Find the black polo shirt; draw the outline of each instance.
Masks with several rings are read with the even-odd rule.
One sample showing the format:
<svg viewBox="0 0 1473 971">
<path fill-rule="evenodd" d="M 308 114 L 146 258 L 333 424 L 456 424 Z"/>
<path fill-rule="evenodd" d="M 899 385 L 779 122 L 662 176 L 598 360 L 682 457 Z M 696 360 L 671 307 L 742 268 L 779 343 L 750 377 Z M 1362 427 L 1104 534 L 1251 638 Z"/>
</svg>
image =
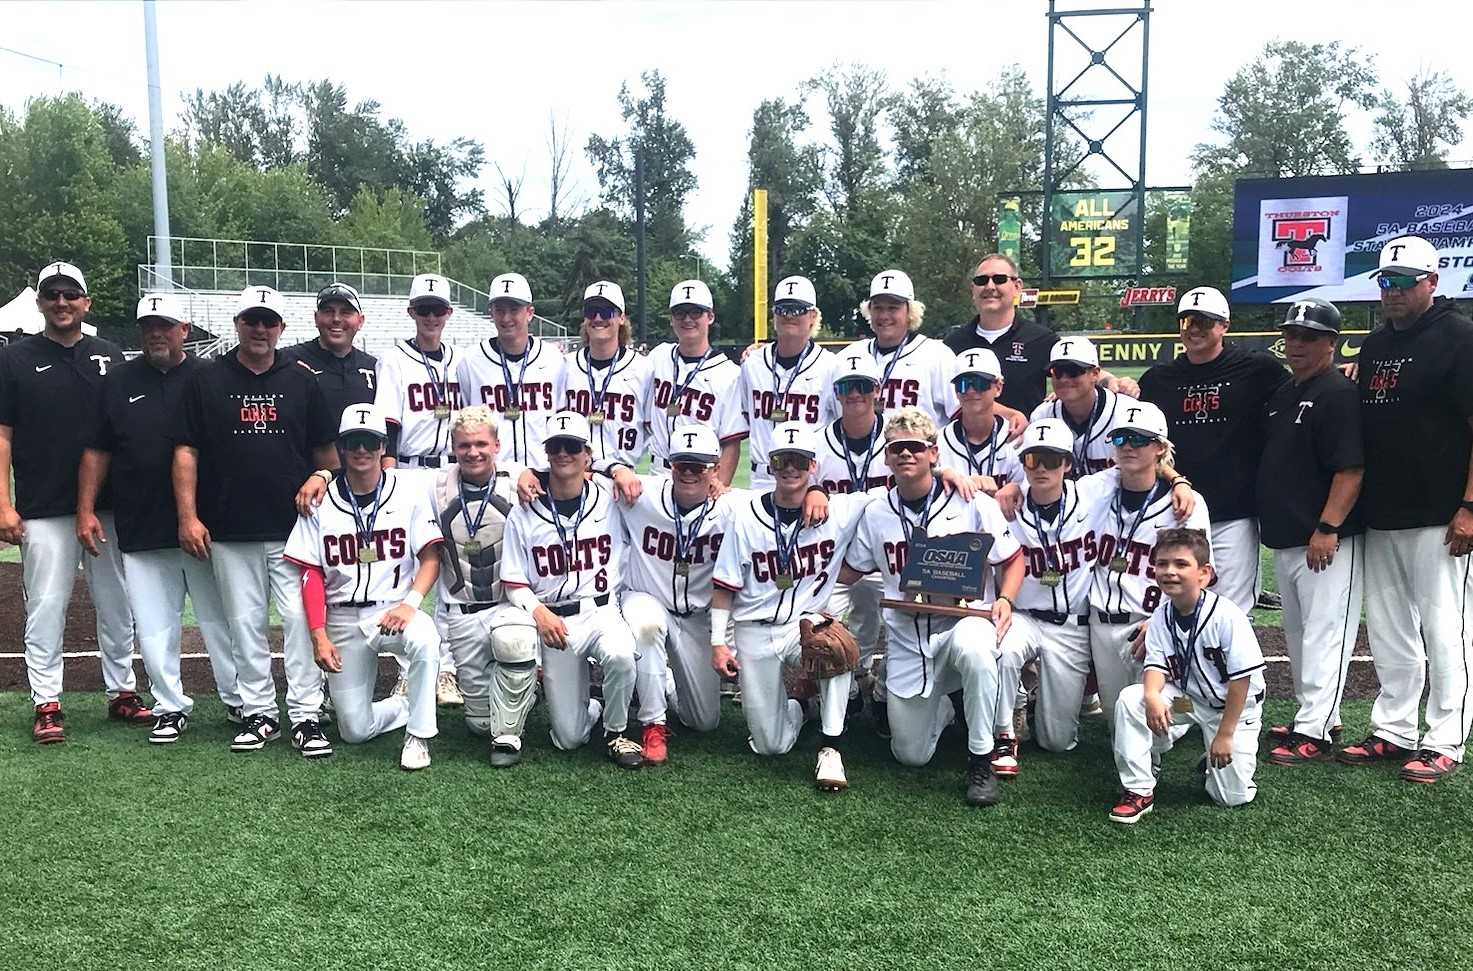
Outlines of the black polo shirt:
<svg viewBox="0 0 1473 971">
<path fill-rule="evenodd" d="M 1273 355 L 1228 344 L 1214 360 L 1196 366 L 1183 353 L 1169 364 L 1153 366 L 1139 379 L 1141 398 L 1157 405 L 1166 416 L 1176 454 L 1175 467 L 1192 480 L 1193 488 L 1205 498 L 1212 522 L 1225 522 L 1257 516 L 1255 494 L 1268 400 L 1290 379 L 1288 371 Z"/>
<path fill-rule="evenodd" d="M 1437 298 L 1427 312 L 1406 331 L 1383 325 L 1364 339 L 1358 359 L 1367 464 L 1361 501 L 1366 526 L 1383 531 L 1445 525 L 1452 519 L 1464 494 L 1473 437 L 1467 419 L 1473 415 L 1473 322 L 1457 312 L 1451 300 Z"/>
<path fill-rule="evenodd" d="M 375 357 L 355 347 L 346 355 L 339 357 L 324 347 L 319 340 L 314 339 L 297 344 L 281 352 L 283 357 L 301 367 L 316 378 L 323 391 L 329 413 L 340 418 L 344 410 L 355 404 L 373 403 L 375 397 L 377 361 Z"/>
<path fill-rule="evenodd" d="M 999 359 L 1005 386 L 998 399 L 1005 405 L 1028 415 L 1043 401 L 1047 393 L 1046 383 L 1050 352 L 1059 337 L 1056 333 L 1018 312 L 1011 326 L 995 338 L 984 338 L 978 328 L 979 317 L 974 317 L 968 324 L 955 327 L 944 337 L 944 343 L 956 353 L 977 348 L 991 349 Z"/>
<path fill-rule="evenodd" d="M 11 460 L 14 472 L 16 507 L 23 520 L 76 514 L 78 471 L 82 451 L 95 437 L 99 395 L 105 374 L 126 360 L 120 348 L 112 342 L 84 335 L 74 346 L 67 348 L 40 333 L 15 341 L 0 351 L 0 424 L 12 427 Z M 98 499 L 97 510 L 110 509 L 110 494 L 105 487 Z"/>
<path fill-rule="evenodd" d="M 196 370 L 188 382 L 175 431 L 175 442 L 198 449 L 200 466 L 196 494 L 198 512 L 214 540 L 229 542 L 284 542 L 296 521 L 294 496 L 313 468 L 313 448 L 334 440 L 338 421 L 329 414 L 321 387 L 311 374 L 278 354 L 271 368 L 259 376 L 241 365 L 233 348 L 228 354 Z"/>
<path fill-rule="evenodd" d="M 110 455 L 108 481 L 112 494 L 120 550 L 129 553 L 178 547 L 178 523 L 171 476 L 175 429 L 184 395 L 193 373 L 205 365 L 198 358 L 187 354 L 180 364 L 164 372 L 140 357 L 112 369 L 103 381 L 96 434 L 89 446 Z"/>
<path fill-rule="evenodd" d="M 1335 473 L 1365 466 L 1360 399 L 1356 385 L 1333 367 L 1299 385 L 1291 380 L 1272 395 L 1267 407 L 1265 433 L 1256 491 L 1261 544 L 1272 549 L 1288 549 L 1306 546 L 1320 519 Z M 1342 539 L 1364 532 L 1357 507 L 1345 519 L 1338 534 Z"/>
</svg>

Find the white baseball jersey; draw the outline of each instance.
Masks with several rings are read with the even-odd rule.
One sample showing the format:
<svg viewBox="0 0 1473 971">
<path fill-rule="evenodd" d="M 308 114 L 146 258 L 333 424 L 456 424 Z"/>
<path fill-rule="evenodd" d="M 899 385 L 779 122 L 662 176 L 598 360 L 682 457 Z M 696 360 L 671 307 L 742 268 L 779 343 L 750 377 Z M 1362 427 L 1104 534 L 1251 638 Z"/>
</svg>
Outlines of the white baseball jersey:
<svg viewBox="0 0 1473 971">
<path fill-rule="evenodd" d="M 1024 476 L 1016 444 L 1008 442 L 1009 430 L 1008 422 L 1000 416 L 994 416 L 992 434 L 988 441 L 979 447 L 972 447 L 967 440 L 959 417 L 942 427 L 938 438 L 939 468 L 953 470 L 963 475 L 992 477 L 1000 487 L 1010 482 L 1023 482 Z"/>
<path fill-rule="evenodd" d="M 749 356 L 741 368 L 742 378 L 740 396 L 750 433 L 749 457 L 753 471 L 753 483 L 770 483 L 772 479 L 768 466 L 773 428 L 784 421 L 796 421 L 816 427 L 826 424 L 838 416 L 832 385 L 832 374 L 838 360 L 833 353 L 810 341 L 793 368 L 782 368 L 775 360 L 776 344 L 771 342 Z M 785 413 L 786 417 L 774 418 L 774 411 Z"/>
<path fill-rule="evenodd" d="M 1049 519 L 1033 501 L 1027 483 L 1023 484 L 1023 503 L 1009 529 L 1024 551 L 1026 567 L 1025 576 L 1016 604 L 1019 610 L 1041 610 L 1063 615 L 1081 615 L 1089 610 L 1089 595 L 1098 548 L 1094 531 L 1099 511 L 1110 503 L 1113 493 L 1107 476 L 1097 475 L 1074 481 L 1065 480 L 1055 516 Z"/>
<path fill-rule="evenodd" d="M 986 533 L 993 537 L 983 599 L 992 599 L 997 569 L 1019 555 L 1019 546 L 994 499 L 980 493 L 968 504 L 957 495 L 943 490 L 938 482 L 933 488 L 929 507 L 918 511 L 905 507 L 896 488 L 876 492 L 879 498 L 866 510 L 845 562 L 859 573 L 879 572 L 884 584 L 884 597 L 901 600 L 900 577 L 908 560 L 911 531 L 924 523 L 928 537 L 968 532 Z M 888 689 L 904 699 L 922 693 L 932 675 L 931 636 L 954 627 L 958 618 L 885 610 L 887 656 L 886 677 Z"/>
<path fill-rule="evenodd" d="M 561 406 L 563 398 L 564 359 L 558 347 L 531 335 L 524 355 L 517 359 L 503 358 L 493 339 L 486 339 L 462 354 L 458 371 L 459 381 L 467 404 L 487 404 L 498 414 L 499 464 L 514 461 L 532 468 L 547 469 L 543 444 L 548 420 Z M 508 416 L 507 409 L 515 409 L 516 417 Z"/>
<path fill-rule="evenodd" d="M 418 568 L 418 555 L 428 546 L 442 541 L 429 494 L 413 472 L 385 470 L 375 506 L 371 498 L 355 512 L 355 502 L 342 475 L 332 482 L 322 503 L 308 517 L 299 517 L 284 547 L 285 558 L 301 566 L 322 568 L 328 605 L 399 602 L 408 592 Z M 367 562 L 361 551 L 372 549 L 374 558 Z"/>
<path fill-rule="evenodd" d="M 655 597 L 666 610 L 681 616 L 709 610 L 713 573 L 733 509 L 753 498 L 745 490 L 729 491 L 714 501 L 710 500 L 680 515 L 678 526 L 672 481 L 667 477 L 641 476 L 645 488 L 634 506 L 620 508 L 631 552 L 625 573 L 625 588 Z M 677 562 L 686 563 L 683 574 Z"/>
<path fill-rule="evenodd" d="M 742 406 L 744 400 L 738 391 L 742 374 L 740 367 L 722 352 L 712 348 L 705 358 L 692 361 L 681 357 L 677 343 L 663 343 L 650 352 L 650 392 L 645 396 L 648 403 L 649 443 L 653 468 L 657 474 L 666 471 L 672 430 L 690 424 L 705 424 L 714 429 L 722 443 L 745 438 L 748 433 L 748 422 Z M 668 414 L 673 401 L 677 406 L 677 415 Z"/>
<path fill-rule="evenodd" d="M 450 415 L 465 403 L 457 376 L 457 366 L 461 357 L 450 344 L 441 343 L 442 359 L 437 361 L 420 351 L 412 339 L 399 339 L 379 358 L 377 368 L 377 386 L 374 403 L 388 421 L 400 426 L 397 450 L 398 456 L 439 456 L 451 453 L 450 430 Z"/>
<path fill-rule="evenodd" d="M 581 600 L 607 596 L 618 587 L 625 558 L 625 529 L 610 487 L 598 478 L 585 482 L 577 507 L 556 511 L 549 492 L 530 505 L 520 505 L 510 514 L 504 536 L 501 576 L 503 587 L 528 586 L 544 605 L 573 603 Z"/>
<path fill-rule="evenodd" d="M 1232 602 L 1208 590 L 1203 590 L 1194 615 L 1184 619 L 1168 599 L 1152 616 L 1147 627 L 1145 668 L 1162 671 L 1168 680 L 1196 701 L 1218 710 L 1225 708 L 1230 681 L 1250 676 L 1249 703 L 1264 692 L 1265 661 L 1249 618 Z"/>
<path fill-rule="evenodd" d="M 881 432 L 882 419 L 876 417 L 874 431 L 867 447 L 851 453 L 840 419 L 827 425 L 820 438 L 816 460 L 819 465 L 812 480 L 830 494 L 865 492 L 871 489 L 887 487 L 890 481 L 890 471 L 886 460 L 885 445 Z"/>
<path fill-rule="evenodd" d="M 732 510 L 713 576 L 713 583 L 733 593 L 733 620 L 779 624 L 797 621 L 802 615 L 823 609 L 837 580 L 838 572 L 864 512 L 875 496 L 861 493 L 830 496 L 827 521 L 817 526 L 805 527 L 800 522 L 776 524 L 771 492 L 749 497 Z M 792 586 L 780 589 L 776 578 L 784 572 L 777 547 L 780 528 L 785 549 L 791 549 L 785 574 L 793 578 Z"/>
<path fill-rule="evenodd" d="M 1112 467 L 1114 463 L 1114 451 L 1109 439 L 1109 434 L 1118 416 L 1116 410 L 1120 400 L 1117 393 L 1097 386 L 1095 404 L 1090 417 L 1084 425 L 1077 425 L 1068 415 L 1062 403 L 1058 399 L 1042 401 L 1031 413 L 1030 422 L 1045 418 L 1057 418 L 1064 421 L 1074 435 L 1074 455 L 1070 476 L 1076 478 Z"/>
<path fill-rule="evenodd" d="M 597 368 L 593 367 L 588 347 L 583 347 L 575 354 L 564 358 L 563 395 L 561 409 L 571 410 L 590 417 L 591 442 L 590 446 L 594 460 L 615 459 L 633 468 L 640 462 L 646 447 L 646 428 L 649 421 L 648 393 L 650 361 L 630 348 L 624 346 L 608 366 Z"/>
<path fill-rule="evenodd" d="M 1171 491 L 1164 482 L 1159 482 L 1144 505 L 1134 511 L 1126 510 L 1121 502 L 1118 468 L 1094 474 L 1104 486 L 1107 498 L 1098 504 L 1095 516 L 1095 561 L 1090 594 L 1090 608 L 1109 614 L 1149 615 L 1160 606 L 1162 594 L 1156 583 L 1152 559 L 1158 531 L 1182 526 L 1210 532 L 1209 514 L 1204 498 L 1194 493 L 1196 506 L 1186 522 L 1179 522 L 1172 510 Z"/>
<path fill-rule="evenodd" d="M 931 416 L 938 426 L 945 424 L 959 409 L 958 399 L 951 381 L 956 365 L 956 354 L 942 342 L 913 331 L 898 348 L 882 349 L 875 338 L 854 341 L 836 355 L 841 358 L 856 355 L 867 355 L 877 363 L 882 376 L 879 399 L 882 410 L 892 411 L 903 406 L 916 406 Z"/>
</svg>

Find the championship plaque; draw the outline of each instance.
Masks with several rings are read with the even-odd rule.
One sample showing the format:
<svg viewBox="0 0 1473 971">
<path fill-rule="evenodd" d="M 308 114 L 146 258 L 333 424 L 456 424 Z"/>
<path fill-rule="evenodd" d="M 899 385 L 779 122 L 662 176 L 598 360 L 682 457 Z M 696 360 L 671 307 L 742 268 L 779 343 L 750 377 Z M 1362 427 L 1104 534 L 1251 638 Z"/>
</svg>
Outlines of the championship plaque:
<svg viewBox="0 0 1473 971">
<path fill-rule="evenodd" d="M 961 601 L 982 599 L 989 562 L 988 557 L 994 541 L 992 536 L 983 533 L 971 532 L 932 537 L 916 530 L 908 543 L 908 556 L 900 577 L 901 600 L 882 599 L 881 606 L 908 612 L 941 614 L 951 616 L 990 616 L 990 610 L 962 606 Z"/>
</svg>

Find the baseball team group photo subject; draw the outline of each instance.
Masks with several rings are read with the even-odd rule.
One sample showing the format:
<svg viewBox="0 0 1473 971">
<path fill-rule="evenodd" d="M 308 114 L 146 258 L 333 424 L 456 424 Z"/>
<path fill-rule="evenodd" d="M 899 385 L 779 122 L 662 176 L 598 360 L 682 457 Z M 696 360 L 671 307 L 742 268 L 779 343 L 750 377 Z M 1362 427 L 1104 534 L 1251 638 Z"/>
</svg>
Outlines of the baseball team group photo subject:
<svg viewBox="0 0 1473 971">
<path fill-rule="evenodd" d="M 366 299 L 344 281 L 315 294 L 316 339 L 278 347 L 293 307 L 274 287 L 241 290 L 226 348 L 211 359 L 193 354 L 188 308 L 175 291 L 145 291 L 137 302 L 137 354 L 90 332 L 87 270 L 60 253 L 33 276 L 42 329 L 0 348 L 0 541 L 18 546 L 25 629 L 7 631 L 8 650 L 23 653 L 34 744 L 74 747 L 90 732 L 136 733 L 138 746 L 205 746 L 195 718 L 227 718 L 234 757 L 323 759 L 384 735 L 396 740 L 399 770 L 427 771 L 441 730 L 474 736 L 489 773 L 595 746 L 617 770 L 680 772 L 682 743 L 739 718 L 752 759 L 805 760 L 824 799 L 965 749 L 965 770 L 936 798 L 994 807 L 1035 752 L 1071 753 L 1090 719 L 1101 719 L 1114 765 L 1077 757 L 1070 771 L 1119 781 L 1100 819 L 1132 825 L 1154 811 L 1163 757 L 1194 759 L 1204 797 L 1225 810 L 1250 811 L 1260 786 L 1312 786 L 1314 775 L 1390 762 L 1386 786 L 1438 784 L 1461 769 L 1472 716 L 1469 574 L 1473 544 L 1473 325 L 1437 287 L 1448 258 L 1421 235 L 1386 240 L 1372 271 L 1381 317 L 1349 363 L 1336 363 L 1345 322 L 1336 303 L 1307 293 L 1280 305 L 1281 356 L 1234 342 L 1231 301 L 1214 287 L 1188 288 L 1175 304 L 1182 353 L 1133 377 L 1104 368 L 1096 340 L 1050 330 L 1020 307 L 1026 284 L 1012 255 L 992 252 L 956 272 L 976 308 L 972 321 L 925 335 L 925 304 L 904 267 L 876 267 L 858 310 L 872 335 L 841 346 L 819 343 L 820 303 L 810 278 L 789 274 L 770 289 L 770 338 L 728 353 L 711 343 L 716 303 L 707 282 L 688 278 L 669 290 L 666 341 L 639 347 L 619 281 L 587 281 L 580 330 L 566 348 L 533 332 L 536 298 L 525 275 L 504 271 L 487 286 L 494 337 L 458 343 L 450 280 L 434 272 L 413 276 L 396 340 L 375 357 L 357 345 Z M 105 705 L 107 724 L 67 725 L 62 676 L 79 671 L 68 612 L 80 578 L 91 598 L 105 699 L 72 692 L 66 705 Z M 1363 620 L 1376 684 L 1368 735 L 1343 738 L 1341 709 Z M 1264 725 L 1270 663 L 1282 660 L 1295 709 L 1282 724 Z M 1276 610 L 1286 656 L 1265 658 L 1251 614 Z M 208 677 L 186 677 L 187 606 L 208 660 Z M 854 755 L 854 735 L 883 738 L 891 763 Z"/>
</svg>

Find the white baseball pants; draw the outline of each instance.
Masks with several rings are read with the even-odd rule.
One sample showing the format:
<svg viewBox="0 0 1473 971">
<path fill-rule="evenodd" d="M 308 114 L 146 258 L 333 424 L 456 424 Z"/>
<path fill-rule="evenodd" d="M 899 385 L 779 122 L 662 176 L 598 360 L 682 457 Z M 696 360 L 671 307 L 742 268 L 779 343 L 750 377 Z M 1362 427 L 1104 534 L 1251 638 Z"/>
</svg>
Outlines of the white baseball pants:
<svg viewBox="0 0 1473 971">
<path fill-rule="evenodd" d="M 1015 611 L 1007 632 L 999 643 L 994 637 L 998 682 L 998 689 L 993 718 L 994 735 L 1013 735 L 1013 713 L 1019 704 L 1023 668 L 1038 657 L 1038 647 L 1029 637 L 1026 630 L 1018 626 L 1018 612 Z"/>
<path fill-rule="evenodd" d="M 1210 523 L 1210 541 L 1216 580 L 1211 590 L 1233 602 L 1247 614 L 1254 608 L 1261 588 L 1260 567 L 1260 534 L 1257 519 L 1247 518 L 1229 521 Z"/>
<path fill-rule="evenodd" d="M 884 595 L 884 584 L 878 572 L 865 576 L 853 585 L 837 583 L 831 594 L 826 610 L 843 621 L 856 639 L 860 650 L 860 672 L 871 670 L 878 650 L 882 624 L 880 601 Z"/>
<path fill-rule="evenodd" d="M 1077 744 L 1080 709 L 1091 662 L 1090 627 L 1071 617 L 1064 625 L 1034 618 L 1025 612 L 1015 612 L 1012 622 L 1036 649 L 1038 660 L 1038 698 L 1034 713 L 1034 736 L 1041 748 L 1054 752 L 1071 751 Z"/>
<path fill-rule="evenodd" d="M 1147 726 L 1143 684 L 1132 684 L 1121 691 L 1115 708 L 1113 744 L 1115 760 L 1123 788 L 1140 795 L 1152 794 L 1157 786 L 1152 761 L 1171 749 L 1195 724 L 1201 729 L 1205 752 L 1221 726 L 1222 712 L 1214 709 L 1203 699 L 1191 697 L 1192 711 L 1173 713 L 1173 729 L 1167 736 L 1158 736 Z M 1261 702 L 1249 697 L 1234 732 L 1232 762 L 1222 768 L 1208 767 L 1205 788 L 1211 799 L 1220 806 L 1228 807 L 1246 804 L 1255 799 L 1257 788 L 1254 778 L 1261 725 Z M 1168 704 L 1185 695 L 1174 683 L 1168 683 L 1161 694 Z"/>
<path fill-rule="evenodd" d="M 1132 637 L 1138 629 L 1148 621 L 1149 617 L 1139 616 L 1124 624 L 1101 623 L 1097 613 L 1090 618 L 1089 634 L 1091 655 L 1097 681 L 1099 698 L 1108 724 L 1113 724 L 1113 713 L 1117 698 L 1125 687 L 1140 682 L 1143 670 L 1143 660 L 1134 658 Z"/>
<path fill-rule="evenodd" d="M 430 507 L 434 508 L 434 487 L 440 473 L 440 467 L 429 467 L 418 464 L 424 456 L 401 456 L 396 461 L 396 469 L 404 474 L 413 476 L 415 481 L 431 497 Z M 457 663 L 449 635 L 444 626 L 444 617 L 436 615 L 437 628 L 441 634 L 441 641 L 439 649 L 439 670 L 457 676 Z M 407 670 L 401 659 L 400 666 L 401 676 L 407 677 Z"/>
<path fill-rule="evenodd" d="M 962 690 L 968 731 L 968 751 L 975 755 L 989 755 L 996 744 L 992 721 L 1000 697 L 1007 690 L 1000 687 L 995 631 L 989 620 L 978 617 L 963 618 L 949 630 L 930 637 L 933 679 L 927 691 L 905 699 L 887 691 L 887 710 L 891 732 L 891 751 L 895 759 L 906 766 L 922 766 L 932 760 L 942 731 L 955 719 L 953 705 L 947 694 Z M 1008 696 L 1010 720 L 1012 696 Z"/>
<path fill-rule="evenodd" d="M 66 613 L 80 563 L 83 569 L 96 613 L 96 628 L 103 679 L 109 699 L 137 689 L 133 666 L 133 619 L 128 603 L 112 513 L 97 514 L 108 540 L 98 558 L 86 553 L 77 538 L 75 516 L 59 516 L 24 520 L 25 532 L 20 545 L 26 619 L 24 637 L 27 670 L 33 703 L 39 705 L 59 701 L 64 671 L 63 641 Z"/>
<path fill-rule="evenodd" d="M 618 609 L 611 604 L 596 608 L 590 600 L 583 603 L 583 614 L 562 618 L 567 629 L 566 647 L 559 650 L 542 641 L 543 689 L 548 707 L 552 744 L 560 750 L 575 750 L 588 742 L 597 723 L 596 708 L 590 701 L 589 663 L 599 663 L 603 677 L 603 727 L 606 732 L 622 732 L 627 728 L 628 711 L 633 693 L 636 667 L 636 654 L 633 636 Z"/>
<path fill-rule="evenodd" d="M 700 732 L 712 731 L 718 726 L 720 715 L 720 677 L 711 664 L 709 611 L 684 617 L 671 613 L 653 596 L 639 592 L 626 592 L 621 599 L 621 611 L 634 636 L 638 655 L 636 680 L 639 703 L 637 718 L 641 724 L 665 724 L 667 716 L 666 671 L 668 667 L 675 680 L 674 706 L 676 715 L 685 726 Z"/>
<path fill-rule="evenodd" d="M 1462 761 L 1473 712 L 1473 699 L 1470 695 L 1470 670 L 1473 666 L 1473 631 L 1470 627 L 1469 588 L 1470 556 L 1450 557 L 1442 541 L 1446 527 L 1439 526 L 1415 529 L 1367 532 L 1365 579 L 1368 633 L 1380 689 L 1371 714 L 1372 734 L 1406 748 L 1432 750 Z M 1425 734 L 1419 736 L 1418 711 L 1424 684 L 1428 687 Z"/>
<path fill-rule="evenodd" d="M 137 630 L 138 646 L 152 687 L 154 714 L 192 713 L 193 700 L 185 693 L 180 674 L 181 629 L 185 595 L 189 596 L 206 649 L 219 698 L 228 707 L 241 707 L 229 625 L 225 621 L 224 609 L 211 567 L 176 547 L 122 554 L 128 597 Z"/>
<path fill-rule="evenodd" d="M 1274 552 L 1278 589 L 1282 599 L 1282 621 L 1298 709 L 1293 726 L 1295 732 L 1327 742 L 1332 728 L 1340 724 L 1340 709 L 1350 660 L 1355 648 L 1361 613 L 1365 567 L 1365 538 L 1359 535 L 1343 540 L 1328 568 L 1317 574 L 1307 566 L 1305 546 Z"/>
<path fill-rule="evenodd" d="M 239 690 L 245 715 L 263 714 L 277 718 L 277 698 L 270 665 L 268 595 L 282 619 L 284 666 L 287 682 L 287 710 L 291 724 L 318 719 L 324 698 L 322 672 L 316 666 L 302 601 L 300 568 L 283 557 L 284 543 L 258 542 L 214 542 L 210 559 L 230 629 Z"/>
<path fill-rule="evenodd" d="M 783 675 L 784 666 L 797 666 L 801 660 L 800 624 L 795 622 L 777 625 L 748 622 L 735 624 L 734 648 L 738 659 L 742 704 L 753 749 L 758 755 L 782 755 L 794 747 L 804 721 L 802 704 L 788 697 Z M 822 730 L 825 735 L 836 737 L 843 734 L 853 672 L 818 680 Z"/>
<path fill-rule="evenodd" d="M 339 735 L 346 744 L 359 744 L 404 727 L 410 734 L 426 739 L 436 736 L 436 683 L 438 675 L 439 637 L 431 616 L 418 611 L 400 635 L 385 635 L 375 631 L 380 618 L 391 608 L 380 605 L 372 607 L 329 607 L 326 632 L 337 649 L 343 670 L 326 674 L 331 689 Z M 408 696 L 392 693 L 384 700 L 374 701 L 380 652 L 390 653 L 404 662 L 407 670 Z M 365 625 L 374 633 L 365 633 Z"/>
</svg>

